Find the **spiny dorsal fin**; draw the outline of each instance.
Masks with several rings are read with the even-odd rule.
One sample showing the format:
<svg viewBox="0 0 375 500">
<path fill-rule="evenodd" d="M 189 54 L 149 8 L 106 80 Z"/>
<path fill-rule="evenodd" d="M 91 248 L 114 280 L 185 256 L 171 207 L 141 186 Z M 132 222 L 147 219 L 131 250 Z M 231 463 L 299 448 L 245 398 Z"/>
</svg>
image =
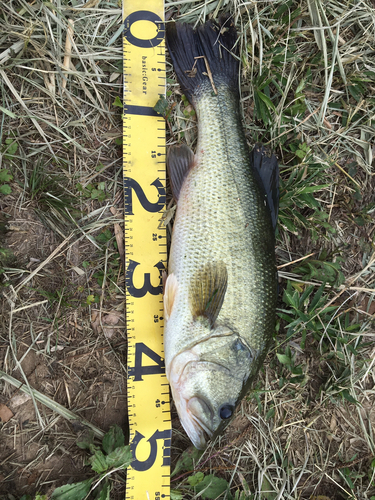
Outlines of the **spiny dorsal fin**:
<svg viewBox="0 0 375 500">
<path fill-rule="evenodd" d="M 265 148 L 260 144 L 256 144 L 253 150 L 250 154 L 250 160 L 254 169 L 254 173 L 257 178 L 260 185 L 264 190 L 267 204 L 270 210 L 273 227 L 275 230 L 278 216 L 279 200 L 279 169 L 277 159 L 272 153 L 272 155 L 268 154 Z"/>
<path fill-rule="evenodd" d="M 227 287 L 228 275 L 226 266 L 222 261 L 205 264 L 195 275 L 190 288 L 190 296 L 193 318 L 202 317 L 207 317 L 212 328 L 222 307 Z"/>
<path fill-rule="evenodd" d="M 173 146 L 169 149 L 167 159 L 168 170 L 172 189 L 173 195 L 176 201 L 178 200 L 181 187 L 187 174 L 189 170 L 194 164 L 194 154 L 190 148 L 186 145 L 182 144 L 183 145 Z"/>
</svg>

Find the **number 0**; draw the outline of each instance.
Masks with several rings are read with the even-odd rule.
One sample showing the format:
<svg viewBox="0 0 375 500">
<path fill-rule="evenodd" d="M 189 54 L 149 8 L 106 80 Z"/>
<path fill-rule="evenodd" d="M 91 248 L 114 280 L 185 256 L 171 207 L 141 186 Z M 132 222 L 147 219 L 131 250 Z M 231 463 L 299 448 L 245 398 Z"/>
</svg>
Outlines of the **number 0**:
<svg viewBox="0 0 375 500">
<path fill-rule="evenodd" d="M 164 38 L 165 31 L 163 22 L 161 18 L 156 14 L 150 11 L 137 11 L 132 13 L 125 19 L 124 24 L 124 36 L 128 42 L 135 46 L 143 48 L 151 48 L 156 46 L 160 44 Z M 156 36 L 152 39 L 140 39 L 134 36 L 131 32 L 131 28 L 133 23 L 138 21 L 148 21 L 152 22 L 156 25 L 158 32 Z"/>
</svg>

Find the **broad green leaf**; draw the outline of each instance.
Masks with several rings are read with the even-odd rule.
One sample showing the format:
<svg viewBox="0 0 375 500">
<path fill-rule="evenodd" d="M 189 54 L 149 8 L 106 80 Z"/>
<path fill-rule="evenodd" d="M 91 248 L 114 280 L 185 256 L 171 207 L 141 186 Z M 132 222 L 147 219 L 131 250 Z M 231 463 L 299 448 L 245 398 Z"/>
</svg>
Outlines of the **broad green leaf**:
<svg viewBox="0 0 375 500">
<path fill-rule="evenodd" d="M 293 320 L 292 319 L 289 315 L 288 317 L 287 315 L 280 312 L 278 312 L 278 317 L 279 317 L 289 323 Z M 287 311 L 288 314 L 292 314 L 292 311 Z"/>
<path fill-rule="evenodd" d="M 99 202 L 104 201 L 104 200 L 106 196 L 105 192 L 102 191 L 94 188 L 91 192 L 91 198 L 93 199 L 97 199 Z"/>
<path fill-rule="evenodd" d="M 358 332 L 360 329 L 361 325 L 359 324 L 355 324 L 353 325 L 349 325 L 346 327 L 346 331 L 350 332 L 355 331 L 353 332 Z"/>
<path fill-rule="evenodd" d="M 349 85 L 348 88 L 349 92 L 357 102 L 359 102 L 362 96 L 361 90 L 360 86 L 356 85 Z"/>
<path fill-rule="evenodd" d="M 256 91 L 254 94 L 255 112 L 256 110 L 256 112 L 254 116 L 259 119 L 260 119 L 266 124 L 268 124 L 270 120 L 269 113 L 267 106 L 260 98 L 259 95 L 262 92 Z"/>
<path fill-rule="evenodd" d="M 8 138 L 10 139 L 6 139 L 5 142 L 8 146 L 5 150 L 4 152 L 4 156 L 5 158 L 10 159 L 13 157 L 16 152 L 18 148 L 18 146 L 17 142 L 12 139 Z"/>
<path fill-rule="evenodd" d="M 111 485 L 110 484 L 106 479 L 103 485 L 99 495 L 97 498 L 97 500 L 110 500 Z"/>
<path fill-rule="evenodd" d="M 287 356 L 286 355 L 277 353 L 277 356 L 279 360 L 282 364 L 289 365 L 291 364 L 291 359 Z"/>
<path fill-rule="evenodd" d="M 178 490 L 171 489 L 170 492 L 170 496 L 171 500 L 183 500 L 184 498 L 183 494 Z M 375 498 L 373 499 L 375 500 Z"/>
<path fill-rule="evenodd" d="M 305 204 L 311 208 L 319 209 L 320 207 L 319 203 L 311 194 L 307 193 L 301 193 L 299 197 Z"/>
<path fill-rule="evenodd" d="M 308 223 L 307 219 L 301 214 L 297 211 L 294 214 L 294 215 L 302 224 L 302 225 L 306 227 Z M 304 206 L 301 204 L 296 202 L 297 205 L 301 207 Z"/>
<path fill-rule="evenodd" d="M 298 297 L 295 292 L 294 294 L 288 293 L 290 292 L 286 290 L 284 294 L 284 301 L 290 305 L 294 308 L 298 308 L 299 302 Z"/>
<path fill-rule="evenodd" d="M 103 450 L 108 454 L 117 448 L 124 446 L 124 435 L 122 429 L 118 425 L 114 425 L 108 431 L 103 438 L 102 445 Z"/>
<path fill-rule="evenodd" d="M 351 473 L 350 469 L 347 467 L 343 468 L 345 469 L 339 471 L 340 474 L 345 480 L 351 489 L 354 490 L 354 485 L 350 477 Z"/>
<path fill-rule="evenodd" d="M 264 475 L 263 478 L 261 489 L 262 493 L 262 498 L 266 500 L 275 500 L 278 494 L 272 487 L 270 483 L 267 478 Z"/>
<path fill-rule="evenodd" d="M 8 169 L 4 169 L 0 170 L 0 182 L 8 182 L 12 180 L 13 178 L 14 177 L 10 174 L 9 173 Z"/>
<path fill-rule="evenodd" d="M 106 229 L 100 233 L 96 238 L 97 241 L 101 243 L 105 243 L 109 241 L 112 237 L 112 234 L 110 229 Z"/>
<path fill-rule="evenodd" d="M 118 107 L 123 108 L 123 104 L 119 96 L 116 96 L 114 103 L 113 101 L 113 106 L 117 106 Z"/>
<path fill-rule="evenodd" d="M 212 474 L 205 476 L 203 480 L 195 487 L 195 492 L 202 492 L 201 497 L 205 499 L 216 499 L 220 495 L 226 491 L 228 487 L 228 483 L 225 479 L 216 477 Z"/>
<path fill-rule="evenodd" d="M 99 474 L 106 471 L 108 469 L 108 465 L 105 456 L 101 450 L 96 450 L 95 454 L 89 459 L 92 469 Z"/>
<path fill-rule="evenodd" d="M 188 471 L 194 469 L 194 465 L 199 459 L 203 455 L 203 451 L 192 446 L 183 452 L 178 460 L 175 468 L 170 477 L 172 477 L 181 471 Z"/>
<path fill-rule="evenodd" d="M 90 490 L 91 485 L 94 479 L 95 478 L 91 478 L 81 482 L 65 485 L 55 489 L 51 497 L 51 500 L 82 500 L 86 497 Z"/>
<path fill-rule="evenodd" d="M 95 302 L 95 296 L 91 294 L 87 296 L 86 301 L 87 305 L 90 305 Z"/>
<path fill-rule="evenodd" d="M 281 4 L 278 8 L 274 16 L 275 19 L 279 19 L 284 13 L 288 8 L 289 6 L 287 2 Z"/>
<path fill-rule="evenodd" d="M 272 78 L 268 78 L 266 81 L 261 84 L 258 88 L 259 91 L 261 91 L 270 84 L 273 80 Z M 268 91 L 269 93 L 269 88 Z"/>
<path fill-rule="evenodd" d="M 90 450 L 94 444 L 94 434 L 92 431 L 88 431 L 83 434 L 76 442 L 77 446 L 81 448 L 82 449 L 88 449 Z M 94 296 L 90 296 L 89 295 L 87 300 L 89 300 L 89 297 L 93 297 L 91 298 L 94 299 Z"/>
<path fill-rule="evenodd" d="M 113 467 L 118 467 L 127 468 L 130 464 L 132 460 L 132 453 L 129 445 L 125 446 L 121 446 L 117 448 L 105 457 L 106 462 L 108 468 Z"/>
<path fill-rule="evenodd" d="M 163 97 L 165 96 L 160 95 L 160 97 L 153 109 L 159 114 L 164 117 L 166 116 L 169 105 L 167 100 Z"/>
<path fill-rule="evenodd" d="M 187 479 L 190 486 L 194 487 L 201 482 L 204 478 L 204 474 L 201 472 L 197 472 L 197 473 L 188 477 Z"/>
<path fill-rule="evenodd" d="M 11 194 L 11 187 L 7 184 L 3 184 L 5 185 L 0 185 L 0 193 L 3 194 Z"/>
<path fill-rule="evenodd" d="M 48 499 L 47 495 L 42 495 L 38 493 L 37 493 L 35 497 L 35 500 L 48 500 Z"/>
<path fill-rule="evenodd" d="M 298 149 L 295 151 L 295 155 L 299 157 L 300 159 L 304 159 L 307 153 L 305 153 L 307 152 L 300 149 Z"/>
<path fill-rule="evenodd" d="M 299 303 L 302 305 L 304 305 L 310 296 L 315 290 L 315 287 L 311 285 L 312 286 L 307 286 L 305 290 L 300 297 Z"/>
</svg>

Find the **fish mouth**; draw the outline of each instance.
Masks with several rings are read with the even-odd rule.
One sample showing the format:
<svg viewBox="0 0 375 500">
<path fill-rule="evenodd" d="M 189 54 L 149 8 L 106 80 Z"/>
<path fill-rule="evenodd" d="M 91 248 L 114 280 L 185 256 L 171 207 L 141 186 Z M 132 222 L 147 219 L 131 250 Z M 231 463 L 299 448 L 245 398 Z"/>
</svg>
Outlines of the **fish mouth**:
<svg viewBox="0 0 375 500">
<path fill-rule="evenodd" d="M 213 434 L 212 430 L 196 415 L 202 413 L 207 416 L 208 413 L 210 421 L 212 418 L 212 411 L 210 407 L 202 398 L 198 397 L 193 397 L 188 401 L 187 406 L 188 414 L 190 418 L 193 423 L 195 432 L 193 436 L 189 436 L 193 443 L 196 448 L 201 449 L 205 449 L 207 440 L 212 438 Z"/>
<path fill-rule="evenodd" d="M 196 415 L 203 411 L 213 413 L 208 405 L 202 398 L 194 397 L 187 401 L 183 398 L 177 398 L 173 395 L 181 423 L 186 433 L 196 448 L 202 450 L 206 449 L 207 442 L 213 435 L 212 430 Z"/>
<path fill-rule="evenodd" d="M 208 439 L 210 439 L 210 435 L 207 431 L 207 428 L 203 427 L 202 423 L 193 415 L 191 415 L 190 418 L 181 418 L 181 422 L 183 426 L 185 431 L 193 444 L 196 448 L 203 451 L 206 447 Z"/>
</svg>

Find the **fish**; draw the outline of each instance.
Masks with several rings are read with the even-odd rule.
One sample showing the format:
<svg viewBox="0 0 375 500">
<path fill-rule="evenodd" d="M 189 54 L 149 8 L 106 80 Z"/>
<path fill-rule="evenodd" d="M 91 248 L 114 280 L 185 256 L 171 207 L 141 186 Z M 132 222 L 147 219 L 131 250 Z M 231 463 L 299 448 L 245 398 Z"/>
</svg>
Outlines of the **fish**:
<svg viewBox="0 0 375 500">
<path fill-rule="evenodd" d="M 222 433 L 232 418 L 237 406 L 248 391 L 264 361 L 275 331 L 277 291 L 277 275 L 275 255 L 275 229 L 278 215 L 279 173 L 277 158 L 258 143 L 250 153 L 243 128 L 240 108 L 238 38 L 234 23 L 228 15 L 215 22 L 211 20 L 195 29 L 187 23 L 169 22 L 166 29 L 167 46 L 181 90 L 195 109 L 198 126 L 197 144 L 195 153 L 185 144 L 172 145 L 167 154 L 167 164 L 172 191 L 177 204 L 168 263 L 168 274 L 164 289 L 164 342 L 166 374 L 181 423 L 194 446 L 199 449 L 205 449 L 207 442 Z"/>
</svg>

